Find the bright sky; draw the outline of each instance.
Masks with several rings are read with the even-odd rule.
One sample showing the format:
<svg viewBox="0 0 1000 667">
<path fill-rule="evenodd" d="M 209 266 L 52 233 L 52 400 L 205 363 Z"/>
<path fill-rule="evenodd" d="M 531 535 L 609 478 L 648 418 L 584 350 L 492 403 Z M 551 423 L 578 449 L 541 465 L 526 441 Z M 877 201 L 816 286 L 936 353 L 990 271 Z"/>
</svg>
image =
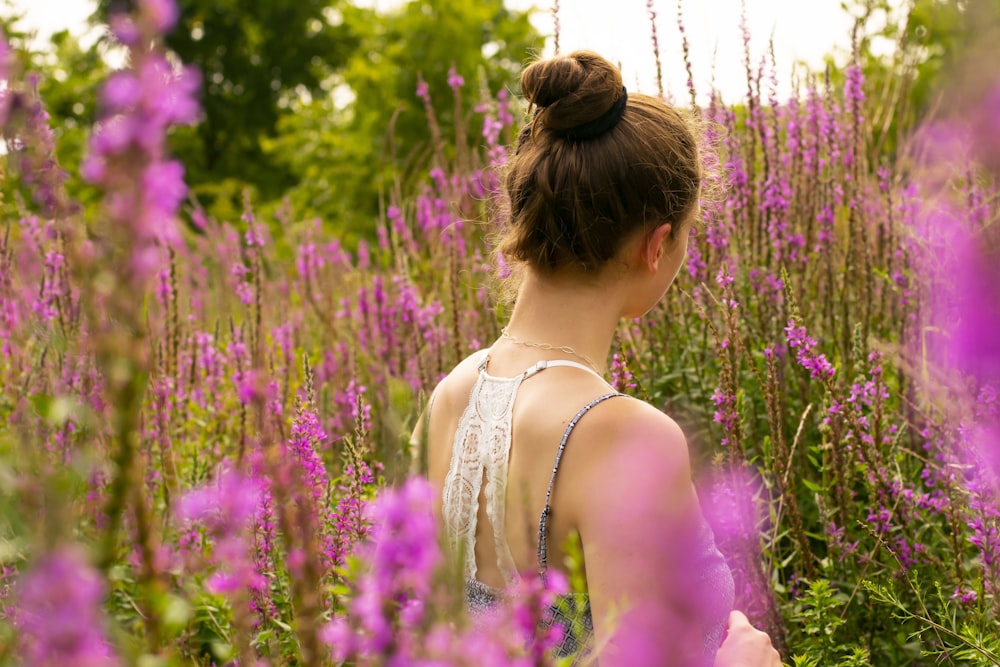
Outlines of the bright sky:
<svg viewBox="0 0 1000 667">
<path fill-rule="evenodd" d="M 815 68 L 822 67 L 824 54 L 841 52 L 840 62 L 849 56 L 851 19 L 840 7 L 840 0 L 745 0 L 751 39 L 751 57 L 755 68 L 768 52 L 768 43 L 773 35 L 780 92 L 789 92 L 793 63 L 802 61 Z M 643 0 L 562 0 L 559 13 L 560 49 L 564 53 L 584 48 L 597 52 L 621 66 L 626 85 L 648 93 L 656 93 L 656 69 L 647 3 Z M 684 0 L 682 5 L 684 25 L 688 40 L 696 90 L 703 95 L 707 93 L 714 78 L 715 86 L 730 101 L 741 98 L 747 89 L 744 63 L 740 0 Z M 657 14 L 656 24 L 665 91 L 679 101 L 688 100 L 676 0 L 659 0 L 653 4 Z M 550 11 L 537 14 L 536 23 L 545 35 L 553 32 L 552 15 Z M 531 6 L 530 0 L 508 0 L 509 6 Z M 550 39 L 546 56 L 552 53 L 553 45 Z"/>
<path fill-rule="evenodd" d="M 821 67 L 824 54 L 839 54 L 839 63 L 848 58 L 851 18 L 840 8 L 841 0 L 744 0 L 752 39 L 751 52 L 755 67 L 766 53 L 772 34 L 781 96 L 790 90 L 793 64 L 802 61 L 815 68 Z M 559 17 L 561 51 L 566 52 L 583 47 L 595 51 L 621 65 L 627 86 L 648 93 L 656 93 L 656 71 L 651 42 L 651 29 L 645 0 L 562 0 Z M 740 98 L 746 90 L 740 22 L 741 0 L 683 0 L 684 20 L 690 46 L 696 89 L 703 94 L 709 89 L 714 74 L 715 87 L 730 101 Z M 8 0 L 26 14 L 24 27 L 38 30 L 41 37 L 60 29 L 82 30 L 93 5 L 91 0 Z M 659 0 L 654 3 L 658 14 L 657 25 L 665 89 L 678 101 L 687 100 L 680 36 L 676 22 L 677 0 Z M 533 0 L 507 0 L 508 6 L 520 9 L 540 7 L 534 22 L 545 35 L 554 33 L 550 3 Z M 364 0 L 367 4 L 392 5 L 399 0 Z M 550 38 L 546 54 L 554 50 Z"/>
</svg>

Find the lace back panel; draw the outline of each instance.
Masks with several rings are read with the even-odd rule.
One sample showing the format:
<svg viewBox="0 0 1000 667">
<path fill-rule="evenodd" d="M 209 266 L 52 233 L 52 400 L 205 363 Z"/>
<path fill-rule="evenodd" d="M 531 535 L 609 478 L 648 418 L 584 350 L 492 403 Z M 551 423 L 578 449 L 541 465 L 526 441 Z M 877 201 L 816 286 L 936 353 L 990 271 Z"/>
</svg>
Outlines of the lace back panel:
<svg viewBox="0 0 1000 667">
<path fill-rule="evenodd" d="M 449 547 L 453 552 L 462 554 L 464 575 L 468 579 L 476 579 L 475 541 L 481 492 L 485 499 L 486 511 L 493 533 L 499 571 L 508 586 L 520 578 L 506 536 L 505 523 L 506 494 L 512 431 L 512 412 L 518 388 L 524 380 L 549 367 L 566 366 L 583 369 L 600 378 L 593 370 L 571 361 L 540 361 L 517 377 L 494 377 L 485 372 L 489 358 L 487 349 L 479 365 L 479 374 L 456 431 L 449 470 L 444 482 L 442 497 L 442 511 Z M 549 509 L 552 487 L 558 462 L 557 458 L 546 498 L 546 507 L 540 527 L 539 566 L 545 568 L 545 522 Z M 584 412 L 608 395 L 588 406 L 576 416 L 560 443 L 560 458 L 569 432 Z"/>
<path fill-rule="evenodd" d="M 443 487 L 442 510 L 449 546 L 454 553 L 463 553 L 465 578 L 476 578 L 475 544 L 480 494 L 484 490 L 487 514 L 492 525 L 499 569 L 507 585 L 519 578 L 505 534 L 505 506 L 507 475 L 511 437 L 511 417 L 517 390 L 525 375 L 509 378 L 494 378 L 485 373 L 485 354 L 479 375 L 471 393 L 469 403 L 459 422 L 454 441 L 450 467 Z"/>
</svg>

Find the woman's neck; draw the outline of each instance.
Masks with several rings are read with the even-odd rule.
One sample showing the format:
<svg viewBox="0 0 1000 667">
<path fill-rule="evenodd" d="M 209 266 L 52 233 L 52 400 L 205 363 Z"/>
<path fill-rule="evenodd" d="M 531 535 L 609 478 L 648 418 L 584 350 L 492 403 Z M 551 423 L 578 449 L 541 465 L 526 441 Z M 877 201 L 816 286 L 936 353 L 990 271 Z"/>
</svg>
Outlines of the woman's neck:
<svg viewBox="0 0 1000 667">
<path fill-rule="evenodd" d="M 606 371 L 604 367 L 618 323 L 622 316 L 623 296 L 614 284 L 583 284 L 579 281 L 542 276 L 527 270 L 519 289 L 517 299 L 507 329 L 510 335 L 518 339 L 557 346 L 566 346 L 596 362 L 601 372 Z"/>
</svg>

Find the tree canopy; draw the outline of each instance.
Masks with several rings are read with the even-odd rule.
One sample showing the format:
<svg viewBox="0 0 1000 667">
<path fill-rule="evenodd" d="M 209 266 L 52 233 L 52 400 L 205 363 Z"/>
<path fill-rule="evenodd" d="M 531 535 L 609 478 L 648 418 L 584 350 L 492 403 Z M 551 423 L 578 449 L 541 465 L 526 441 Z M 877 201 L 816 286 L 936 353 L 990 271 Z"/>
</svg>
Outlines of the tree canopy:
<svg viewBox="0 0 1000 667">
<path fill-rule="evenodd" d="M 478 141 L 478 133 L 467 139 L 457 134 L 464 131 L 468 115 L 487 88 L 491 94 L 515 81 L 524 61 L 541 49 L 542 41 L 524 13 L 508 11 L 500 0 L 471 3 L 461 0 L 412 1 L 384 14 L 356 7 L 345 8 L 344 21 L 360 44 L 342 71 L 332 78 L 329 95 L 294 102 L 294 112 L 282 117 L 279 135 L 268 148 L 297 177 L 292 196 L 321 216 L 362 223 L 376 211 L 378 189 L 426 167 L 432 135 L 422 100 L 417 95 L 418 80 L 425 81 L 441 135 L 449 147 L 468 140 Z M 465 79 L 460 87 L 455 75 Z"/>
<path fill-rule="evenodd" d="M 378 192 L 385 179 L 421 164 L 418 156 L 429 135 L 427 120 L 416 92 L 418 76 L 426 80 L 446 137 L 455 126 L 454 109 L 472 109 L 483 85 L 494 91 L 514 80 L 522 62 L 542 46 L 542 39 L 530 24 L 528 13 L 507 10 L 501 0 L 412 0 L 387 11 L 357 6 L 344 0 L 180 0 L 180 23 L 168 38 L 168 45 L 182 62 L 197 66 L 203 74 L 203 119 L 196 127 L 177 130 L 171 144 L 188 169 L 187 179 L 199 200 L 215 214 L 230 217 L 239 209 L 242 189 L 249 187 L 261 202 L 273 202 L 284 193 L 294 199 L 298 210 L 313 213 L 335 226 L 358 229 L 377 211 Z M 450 66 L 459 66 L 470 84 L 461 89 L 462 105 L 455 107 L 447 81 Z M 101 0 L 94 20 L 102 21 L 121 4 L 113 0 Z"/>
</svg>

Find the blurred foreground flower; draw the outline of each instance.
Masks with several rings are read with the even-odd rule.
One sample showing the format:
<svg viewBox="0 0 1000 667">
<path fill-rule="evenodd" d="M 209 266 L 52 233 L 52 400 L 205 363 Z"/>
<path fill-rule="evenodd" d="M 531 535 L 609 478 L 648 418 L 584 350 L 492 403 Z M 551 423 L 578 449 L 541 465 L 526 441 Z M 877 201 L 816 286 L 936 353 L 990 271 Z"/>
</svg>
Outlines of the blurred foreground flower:
<svg viewBox="0 0 1000 667">
<path fill-rule="evenodd" d="M 335 661 L 361 665 L 466 665 L 480 667 L 538 666 L 551 664 L 550 650 L 561 640 L 564 628 L 551 622 L 551 609 L 558 595 L 567 591 L 565 579 L 556 572 L 543 579 L 535 573 L 526 573 L 489 612 L 476 617 L 471 624 L 462 624 L 453 616 L 441 616 L 440 604 L 448 598 L 448 590 L 436 588 L 443 559 L 437 539 L 437 526 L 433 511 L 433 489 L 425 479 L 413 477 L 398 488 L 385 489 L 368 507 L 368 518 L 372 523 L 372 531 L 357 553 L 362 565 L 344 614 L 335 615 L 322 632 L 322 638 L 332 650 Z"/>
<path fill-rule="evenodd" d="M 74 548 L 63 548 L 40 558 L 31 570 L 17 584 L 18 607 L 15 613 L 15 622 L 20 634 L 23 664 L 35 667 L 110 667 L 120 664 L 106 638 L 102 606 L 105 596 L 105 587 L 100 574 L 86 563 L 82 553 Z"/>
<path fill-rule="evenodd" d="M 105 191 L 106 210 L 114 227 L 129 237 L 132 253 L 131 268 L 137 278 L 146 279 L 157 269 L 158 254 L 154 247 L 159 243 L 174 244 L 178 239 L 175 216 L 187 193 L 182 162 L 168 158 L 166 142 L 168 129 L 172 126 L 190 124 L 197 120 L 200 110 L 196 97 L 200 86 L 200 74 L 192 67 L 176 68 L 160 50 L 150 46 L 176 21 L 177 7 L 169 0 L 142 0 L 136 18 L 118 17 L 112 21 L 113 30 L 120 41 L 130 47 L 131 68 L 111 75 L 101 91 L 102 116 L 91 137 L 87 156 L 81 166 L 82 176 Z"/>
<path fill-rule="evenodd" d="M 1000 388 L 1000 235 L 995 219 L 989 220 L 989 202 L 996 198 L 1000 177 L 1000 148 L 995 135 L 1000 116 L 996 103 L 1000 98 L 1000 79 L 978 103 L 968 106 L 957 116 L 928 125 L 916 138 L 917 152 L 922 158 L 917 176 L 923 200 L 917 217 L 916 232 L 922 274 L 935 279 L 936 290 L 924 297 L 929 304 L 923 335 L 932 342 L 919 341 L 922 364 L 929 362 L 944 372 L 947 384 L 960 398 L 949 407 L 961 420 L 973 450 L 962 453 L 974 467 L 986 462 L 995 475 L 1000 475 L 1000 414 L 994 398 Z M 925 373 L 925 389 L 933 391 L 940 380 Z"/>
<path fill-rule="evenodd" d="M 207 588 L 214 593 L 228 594 L 234 591 L 257 590 L 266 585 L 251 559 L 248 532 L 251 521 L 260 510 L 262 497 L 262 487 L 256 479 L 249 478 L 228 467 L 210 484 L 190 491 L 180 499 L 177 508 L 177 515 L 180 520 L 200 523 L 215 540 L 213 559 L 220 570 L 208 579 Z"/>
</svg>

